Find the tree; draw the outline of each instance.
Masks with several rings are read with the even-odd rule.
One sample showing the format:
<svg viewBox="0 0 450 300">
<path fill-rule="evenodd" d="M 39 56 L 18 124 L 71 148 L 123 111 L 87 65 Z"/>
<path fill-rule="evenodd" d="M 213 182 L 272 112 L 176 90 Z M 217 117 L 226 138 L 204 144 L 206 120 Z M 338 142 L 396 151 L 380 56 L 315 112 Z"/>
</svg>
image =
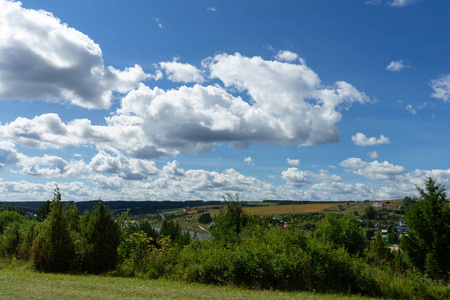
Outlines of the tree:
<svg viewBox="0 0 450 300">
<path fill-rule="evenodd" d="M 223 199 L 226 204 L 226 208 L 219 211 L 219 215 L 214 218 L 215 226 L 211 230 L 212 236 L 216 239 L 221 240 L 225 242 L 237 242 L 239 234 L 243 229 L 251 220 L 251 216 L 246 213 L 243 209 L 240 203 L 238 194 L 236 194 L 234 200 L 231 194 L 227 193 Z"/>
<path fill-rule="evenodd" d="M 5 211 L 0 212 L 0 234 L 2 234 L 11 223 L 17 222 L 22 223 L 25 219 L 25 217 L 21 214 L 19 212 L 15 211 L 3 210 Z"/>
<path fill-rule="evenodd" d="M 375 235 L 375 239 L 371 242 L 368 250 L 367 257 L 369 261 L 370 262 L 379 266 L 383 266 L 390 263 L 393 259 L 393 256 L 390 250 L 386 245 L 382 237 L 381 229 L 378 229 L 376 234 Z"/>
<path fill-rule="evenodd" d="M 366 207 L 364 211 L 364 216 L 368 218 L 369 219 L 374 219 L 375 215 L 376 215 L 376 211 L 374 207 L 371 205 L 367 207 Z"/>
<path fill-rule="evenodd" d="M 162 223 L 161 228 L 159 233 L 161 237 L 169 237 L 171 241 L 181 247 L 189 244 L 191 240 L 191 238 L 189 232 L 183 232 L 179 223 L 174 221 L 175 220 L 170 220 L 164 219 Z"/>
<path fill-rule="evenodd" d="M 99 203 L 95 210 L 91 212 L 87 211 L 82 215 L 80 225 L 82 270 L 94 273 L 101 273 L 112 269 L 116 266 L 118 255 L 118 250 L 120 234 L 119 226 L 109 211 L 105 207 L 101 201 Z"/>
<path fill-rule="evenodd" d="M 445 204 L 446 196 L 446 192 L 445 188 L 442 184 L 438 184 L 434 178 L 429 177 L 424 180 L 425 188 L 416 187 L 420 194 L 420 199 L 416 202 L 410 205 L 406 215 L 408 225 L 411 230 L 408 235 L 403 237 L 401 241 L 401 248 L 405 253 L 409 262 L 420 271 L 425 273 L 432 278 L 441 278 L 450 272 L 450 208 Z"/>
<path fill-rule="evenodd" d="M 359 222 L 357 220 L 353 215 L 348 215 L 338 219 L 334 214 L 328 214 L 323 225 L 315 231 L 315 237 L 319 240 L 324 241 L 338 247 L 343 247 L 351 254 L 359 254 L 365 249 L 365 238 Z"/>
<path fill-rule="evenodd" d="M 201 215 L 200 215 L 199 219 L 199 223 L 204 224 L 208 224 L 212 222 L 212 219 L 210 213 L 205 213 Z"/>
<path fill-rule="evenodd" d="M 61 195 L 57 186 L 54 192 L 54 197 L 50 205 L 50 211 L 47 218 L 43 222 L 38 235 L 33 244 L 33 262 L 36 268 L 36 269 L 47 272 L 66 272 L 70 270 L 74 263 L 75 255 L 74 244 L 70 234 L 68 223 L 65 215 L 61 201 Z"/>
<path fill-rule="evenodd" d="M 41 222 L 43 222 L 47 217 L 50 211 L 50 206 L 51 202 L 52 201 L 48 200 L 44 202 L 39 209 L 36 215 L 36 219 Z"/>
</svg>

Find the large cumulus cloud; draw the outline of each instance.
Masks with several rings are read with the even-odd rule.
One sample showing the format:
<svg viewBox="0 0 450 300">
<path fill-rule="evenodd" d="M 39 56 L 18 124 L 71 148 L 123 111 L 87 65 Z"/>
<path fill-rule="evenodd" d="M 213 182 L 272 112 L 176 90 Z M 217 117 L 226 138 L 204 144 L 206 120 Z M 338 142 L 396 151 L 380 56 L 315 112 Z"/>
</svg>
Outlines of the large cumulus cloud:
<svg viewBox="0 0 450 300">
<path fill-rule="evenodd" d="M 260 57 L 245 57 L 237 53 L 233 55 L 221 54 L 203 61 L 204 70 L 209 72 L 210 80 L 219 80 L 220 84 L 182 86 L 166 90 L 156 87 L 152 88 L 142 83 L 122 98 L 121 105 L 115 113 L 105 119 L 107 125 L 95 125 L 86 119 L 77 119 L 64 123 L 57 114 L 45 114 L 31 119 L 19 118 L 12 122 L 0 126 L 0 138 L 8 139 L 29 147 L 42 148 L 57 148 L 90 144 L 100 147 L 113 147 L 137 158 L 148 158 L 181 153 L 201 153 L 209 150 L 218 142 L 223 142 L 235 147 L 248 147 L 251 143 L 315 145 L 339 141 L 339 133 L 336 126 L 342 117 L 340 110 L 355 102 L 366 102 L 371 100 L 347 82 L 336 82 L 333 87 L 322 85 L 317 74 L 304 64 L 265 60 Z"/>
<path fill-rule="evenodd" d="M 109 66 L 104 66 L 101 48 L 86 35 L 68 26 L 46 11 L 26 9 L 22 8 L 20 2 L 0 0 L 0 99 L 41 100 L 62 101 L 87 108 L 110 108 L 113 92 L 125 93 L 133 88 L 141 81 L 149 76 L 138 65 L 121 71 Z"/>
</svg>

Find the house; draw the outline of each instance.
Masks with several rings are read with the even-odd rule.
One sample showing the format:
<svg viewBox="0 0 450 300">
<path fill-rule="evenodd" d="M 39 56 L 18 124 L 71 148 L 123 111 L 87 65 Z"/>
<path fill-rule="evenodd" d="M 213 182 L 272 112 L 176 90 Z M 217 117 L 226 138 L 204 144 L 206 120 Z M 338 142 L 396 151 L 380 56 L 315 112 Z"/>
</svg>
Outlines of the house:
<svg viewBox="0 0 450 300">
<path fill-rule="evenodd" d="M 374 208 L 383 208 L 383 203 L 379 202 L 375 202 L 373 205 Z"/>
</svg>

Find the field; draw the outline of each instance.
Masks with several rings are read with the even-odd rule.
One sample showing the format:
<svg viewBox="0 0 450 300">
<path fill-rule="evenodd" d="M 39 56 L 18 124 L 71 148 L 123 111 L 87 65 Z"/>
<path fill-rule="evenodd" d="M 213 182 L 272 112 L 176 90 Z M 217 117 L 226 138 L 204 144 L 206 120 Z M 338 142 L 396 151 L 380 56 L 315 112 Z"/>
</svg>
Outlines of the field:
<svg viewBox="0 0 450 300">
<path fill-rule="evenodd" d="M 248 213 L 259 215 L 272 215 L 292 213 L 301 213 L 320 212 L 325 209 L 330 209 L 328 208 L 334 207 L 338 205 L 343 205 L 343 203 L 317 203 L 313 204 L 306 204 L 284 205 L 269 206 L 251 207 L 247 207 L 243 209 Z"/>
<path fill-rule="evenodd" d="M 373 202 L 346 202 L 338 203 L 334 202 L 330 203 L 293 204 L 276 205 L 275 203 L 267 203 L 259 202 L 250 206 L 246 205 L 243 209 L 248 213 L 254 215 L 271 216 L 284 218 L 285 215 L 303 213 L 315 213 L 350 214 L 354 214 L 359 217 L 362 216 L 366 208 L 373 205 Z M 183 229 L 203 232 L 206 226 L 199 224 L 198 220 L 201 214 L 208 213 L 213 217 L 219 215 L 219 209 L 206 206 L 201 207 L 183 212 L 183 209 L 167 211 L 159 215 L 155 218 L 151 218 L 152 226 L 161 226 L 162 219 L 160 215 L 164 215 L 167 218 L 175 218 Z M 401 204 L 396 203 L 401 200 L 389 200 L 381 201 L 384 205 L 383 211 L 392 212 L 400 208 Z M 320 225 L 322 221 L 315 221 L 316 225 Z"/>
<path fill-rule="evenodd" d="M 233 287 L 183 283 L 185 282 L 162 279 L 158 280 L 148 280 L 136 278 L 125 278 L 85 275 L 44 274 L 33 271 L 29 264 L 16 263 L 11 268 L 6 261 L 0 261 L 0 299 L 310 299 L 314 300 L 329 299 L 371 299 L 354 296 L 354 297 L 339 295 L 329 295 L 295 292 L 291 293 L 272 291 L 261 291 L 249 290 Z"/>
</svg>

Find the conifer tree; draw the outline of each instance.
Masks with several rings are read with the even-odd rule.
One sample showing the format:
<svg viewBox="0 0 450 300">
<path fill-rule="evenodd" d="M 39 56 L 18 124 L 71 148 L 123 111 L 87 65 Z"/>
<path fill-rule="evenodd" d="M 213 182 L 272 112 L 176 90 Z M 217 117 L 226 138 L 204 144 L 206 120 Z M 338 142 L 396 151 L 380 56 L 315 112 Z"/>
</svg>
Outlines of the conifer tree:
<svg viewBox="0 0 450 300">
<path fill-rule="evenodd" d="M 119 226 L 110 212 L 106 209 L 101 200 L 94 211 L 90 212 L 85 212 L 81 217 L 80 227 L 81 235 L 81 257 L 83 270 L 93 273 L 101 273 L 115 268 L 117 262 L 119 241 L 120 233 Z"/>
<path fill-rule="evenodd" d="M 450 272 L 450 207 L 446 205 L 446 192 L 445 188 L 442 184 L 438 184 L 434 178 L 429 177 L 424 180 L 425 185 L 425 189 L 416 187 L 420 194 L 420 199 L 410 206 L 406 215 L 408 225 L 411 230 L 408 235 L 403 237 L 401 241 L 401 248 L 405 253 L 410 263 L 419 270 L 425 273 L 432 278 L 441 278 Z"/>
<path fill-rule="evenodd" d="M 36 269 L 47 272 L 66 272 L 70 270 L 74 263 L 75 255 L 73 239 L 71 238 L 68 225 L 61 201 L 61 195 L 57 186 L 54 192 L 54 197 L 50 205 L 50 211 L 47 217 L 42 224 L 39 234 L 33 244 L 33 262 L 36 268 Z"/>
</svg>

